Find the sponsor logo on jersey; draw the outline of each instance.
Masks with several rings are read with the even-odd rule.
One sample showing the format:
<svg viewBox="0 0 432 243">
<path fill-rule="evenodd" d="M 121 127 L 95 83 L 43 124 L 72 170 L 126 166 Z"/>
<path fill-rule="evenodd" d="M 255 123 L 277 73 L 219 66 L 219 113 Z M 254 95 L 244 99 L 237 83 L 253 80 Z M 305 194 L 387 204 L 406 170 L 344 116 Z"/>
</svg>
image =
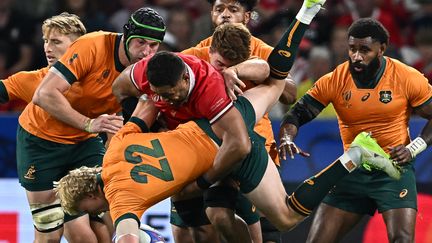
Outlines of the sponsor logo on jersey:
<svg viewBox="0 0 432 243">
<path fill-rule="evenodd" d="M 380 99 L 379 97 L 380 102 L 384 103 L 385 104 L 389 103 L 390 101 L 391 103 L 392 97 L 392 92 L 390 91 L 380 91 Z"/>
<path fill-rule="evenodd" d="M 73 54 L 71 58 L 68 60 L 68 64 L 71 65 L 72 64 L 74 60 L 78 58 L 78 54 L 74 53 L 76 54 Z"/>
<path fill-rule="evenodd" d="M 370 94 L 368 91 L 368 93 L 363 96 L 362 95 L 361 101 L 363 102 L 367 100 L 368 100 L 369 96 L 370 98 Z"/>
<path fill-rule="evenodd" d="M 344 91 L 342 94 L 344 107 L 349 108 L 351 107 L 351 104 L 349 102 L 352 96 L 352 93 L 349 89 L 348 91 Z"/>
<path fill-rule="evenodd" d="M 342 95 L 343 95 L 343 99 L 346 101 L 349 101 L 350 100 L 352 96 L 352 93 L 349 89 L 348 91 L 344 91 Z"/>
<path fill-rule="evenodd" d="M 108 78 L 110 73 L 110 70 L 108 69 L 104 70 L 102 73 L 102 75 L 95 81 L 101 83 L 103 80 Z"/>
</svg>

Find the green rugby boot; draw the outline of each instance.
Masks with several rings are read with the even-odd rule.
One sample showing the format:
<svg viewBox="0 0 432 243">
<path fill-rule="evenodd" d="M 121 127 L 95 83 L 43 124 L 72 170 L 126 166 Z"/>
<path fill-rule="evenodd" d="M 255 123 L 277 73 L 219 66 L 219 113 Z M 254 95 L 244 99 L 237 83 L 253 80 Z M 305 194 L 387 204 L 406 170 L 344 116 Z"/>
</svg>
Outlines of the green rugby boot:
<svg viewBox="0 0 432 243">
<path fill-rule="evenodd" d="M 356 137 L 352 143 L 351 142 L 350 149 L 355 147 L 360 148 L 362 157 L 361 162 L 363 167 L 371 171 L 371 168 L 381 170 L 388 174 L 392 178 L 398 180 L 400 179 L 401 174 L 399 166 L 395 164 L 392 160 L 389 159 L 390 156 L 380 147 L 374 138 L 372 138 L 370 133 L 360 132 Z"/>
<path fill-rule="evenodd" d="M 316 5 L 320 5 L 320 7 L 322 7 L 326 1 L 327 0 L 305 0 L 304 2 L 307 8 L 310 8 Z"/>
</svg>

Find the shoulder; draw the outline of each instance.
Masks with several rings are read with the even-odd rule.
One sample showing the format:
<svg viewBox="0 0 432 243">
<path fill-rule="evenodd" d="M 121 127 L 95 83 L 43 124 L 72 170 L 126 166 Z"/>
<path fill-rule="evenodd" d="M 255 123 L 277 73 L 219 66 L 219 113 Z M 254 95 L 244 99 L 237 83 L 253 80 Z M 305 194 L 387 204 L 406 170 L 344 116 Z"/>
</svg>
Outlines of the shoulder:
<svg viewBox="0 0 432 243">
<path fill-rule="evenodd" d="M 427 81 L 423 74 L 416 69 L 415 68 L 403 63 L 400 61 L 396 59 L 388 57 L 384 57 L 386 58 L 386 73 L 392 74 L 393 75 L 397 75 L 394 77 L 401 81 L 405 81 L 407 82 L 409 81 L 414 82 L 412 81 L 418 82 L 418 81 L 423 79 Z"/>
<path fill-rule="evenodd" d="M 46 68 L 43 68 L 31 71 L 21 71 L 10 76 L 6 79 L 24 80 L 27 81 L 31 81 L 38 78 L 42 78 L 48 73 L 49 67 L 44 67 Z"/>
<path fill-rule="evenodd" d="M 192 47 L 182 51 L 181 53 L 184 54 L 188 55 L 192 55 L 204 60 L 207 61 L 209 60 L 209 47 L 207 46 L 205 47 Z"/>
<path fill-rule="evenodd" d="M 195 47 L 203 47 L 210 46 L 212 41 L 212 37 L 211 36 L 207 38 L 198 43 Z"/>
</svg>

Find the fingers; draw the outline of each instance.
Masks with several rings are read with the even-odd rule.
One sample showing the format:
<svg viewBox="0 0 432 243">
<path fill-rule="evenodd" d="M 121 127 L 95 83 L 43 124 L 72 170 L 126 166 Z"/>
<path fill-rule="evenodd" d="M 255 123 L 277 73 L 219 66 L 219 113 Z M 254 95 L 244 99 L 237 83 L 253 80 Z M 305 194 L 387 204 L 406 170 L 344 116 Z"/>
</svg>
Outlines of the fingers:
<svg viewBox="0 0 432 243">
<path fill-rule="evenodd" d="M 237 97 L 233 89 L 227 89 L 227 93 L 230 99 L 234 101 L 237 100 Z"/>
<path fill-rule="evenodd" d="M 310 153 L 304 152 L 305 151 L 300 151 L 300 155 L 304 157 L 310 157 Z"/>
<path fill-rule="evenodd" d="M 234 86 L 233 88 L 234 90 L 238 95 L 242 95 L 243 93 L 243 92 L 239 86 L 235 85 Z"/>
<path fill-rule="evenodd" d="M 109 115 L 105 114 L 96 118 L 92 124 L 91 131 L 96 133 L 99 132 L 116 133 L 123 125 L 123 117 L 115 115 Z"/>
<path fill-rule="evenodd" d="M 398 164 L 402 164 L 410 162 L 412 159 L 410 151 L 404 146 L 403 145 L 399 145 L 395 147 L 389 147 L 390 153 L 390 158 Z"/>
<path fill-rule="evenodd" d="M 246 88 L 246 84 L 242 81 L 240 79 L 236 78 L 235 81 L 237 82 L 235 82 L 237 86 L 240 86 L 242 88 Z"/>
<path fill-rule="evenodd" d="M 284 160 L 286 160 L 286 151 L 284 147 L 283 146 L 279 148 L 279 153 L 280 157 Z"/>
</svg>

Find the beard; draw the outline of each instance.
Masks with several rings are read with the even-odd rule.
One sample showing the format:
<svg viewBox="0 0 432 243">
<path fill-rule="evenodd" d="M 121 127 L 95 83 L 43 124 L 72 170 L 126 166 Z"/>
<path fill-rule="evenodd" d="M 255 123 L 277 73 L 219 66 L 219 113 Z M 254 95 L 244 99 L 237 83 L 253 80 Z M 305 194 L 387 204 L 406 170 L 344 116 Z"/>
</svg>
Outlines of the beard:
<svg viewBox="0 0 432 243">
<path fill-rule="evenodd" d="M 379 56 L 376 56 L 368 65 L 357 62 L 353 63 L 350 58 L 349 61 L 349 69 L 352 76 L 355 81 L 358 82 L 366 84 L 373 80 L 380 66 Z M 356 71 L 355 68 L 360 68 L 363 70 L 359 71 Z"/>
</svg>

